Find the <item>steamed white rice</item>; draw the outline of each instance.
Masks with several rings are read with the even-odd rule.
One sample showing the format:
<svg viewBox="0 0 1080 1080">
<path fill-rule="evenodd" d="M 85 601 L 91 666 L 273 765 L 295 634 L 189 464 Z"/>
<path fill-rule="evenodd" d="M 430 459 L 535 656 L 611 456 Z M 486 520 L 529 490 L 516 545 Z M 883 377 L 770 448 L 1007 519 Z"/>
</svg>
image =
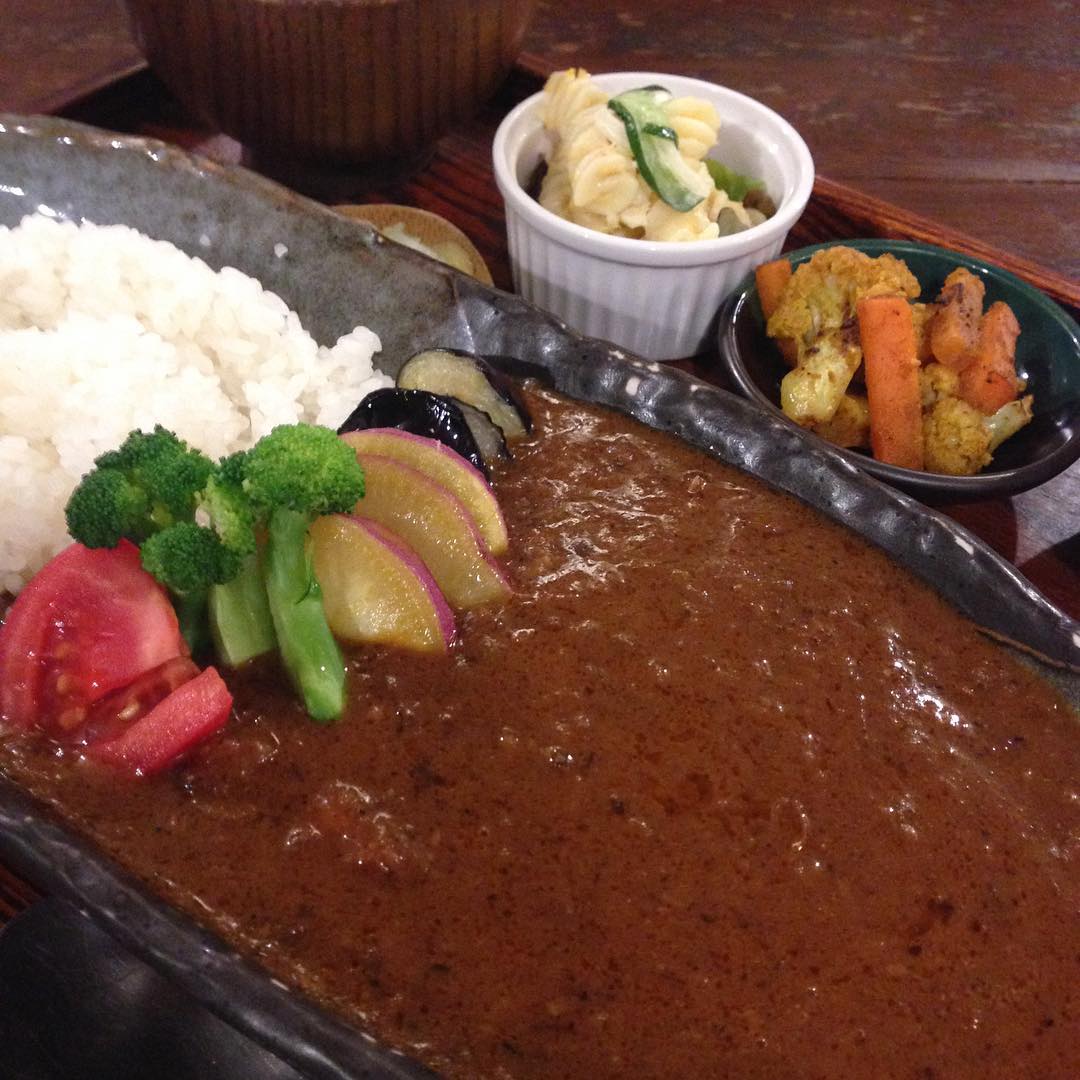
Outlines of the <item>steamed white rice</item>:
<svg viewBox="0 0 1080 1080">
<path fill-rule="evenodd" d="M 99 454 L 120 444 L 129 431 L 162 424 L 214 458 L 250 445 L 277 424 L 305 421 L 336 427 L 367 392 L 392 382 L 371 367 L 380 339 L 368 329 L 359 326 L 330 348 L 318 346 L 283 300 L 234 268 L 215 272 L 200 260 L 124 226 L 97 227 L 31 216 L 14 229 L 0 228 L 0 590 L 16 592 L 50 557 L 69 543 L 62 513 L 71 490 Z"/>
</svg>

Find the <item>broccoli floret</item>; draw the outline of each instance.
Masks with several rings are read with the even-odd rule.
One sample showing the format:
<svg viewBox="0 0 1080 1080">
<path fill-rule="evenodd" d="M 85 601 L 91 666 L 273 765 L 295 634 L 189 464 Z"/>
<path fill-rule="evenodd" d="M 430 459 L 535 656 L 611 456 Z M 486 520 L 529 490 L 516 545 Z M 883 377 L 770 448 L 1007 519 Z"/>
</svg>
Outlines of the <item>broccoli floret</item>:
<svg viewBox="0 0 1080 1080">
<path fill-rule="evenodd" d="M 189 518 L 194 509 L 196 497 L 216 467 L 209 457 L 189 446 L 173 433 L 158 425 L 151 434 L 133 430 L 119 449 L 105 453 L 94 460 L 98 470 L 116 470 L 124 474 L 133 485 L 146 493 L 152 503 L 151 516 L 158 525 L 163 526 Z"/>
<path fill-rule="evenodd" d="M 152 432 L 132 431 L 118 449 L 101 455 L 73 492 L 65 511 L 71 537 L 89 547 L 113 547 L 123 538 L 140 546 L 143 566 L 173 593 L 185 638 L 194 653 L 208 640 L 205 628 L 206 594 L 210 585 L 234 575 L 248 547 L 242 542 L 233 556 L 227 546 L 235 541 L 195 524 L 195 515 L 202 496 L 217 468 L 211 459 L 159 425 Z"/>
<path fill-rule="evenodd" d="M 199 512 L 208 518 L 210 526 L 223 544 L 230 552 L 240 557 L 254 554 L 257 545 L 256 531 L 259 515 L 251 500 L 244 491 L 241 483 L 225 479 L 220 471 L 216 475 L 211 475 L 198 499 Z"/>
<path fill-rule="evenodd" d="M 335 719 L 344 708 L 344 663 L 325 618 L 319 586 L 307 547 L 307 530 L 319 514 L 350 511 L 364 493 L 364 476 L 354 451 L 331 430 L 302 424 L 275 428 L 232 466 L 242 477 L 243 490 L 267 515 L 267 540 L 265 568 L 267 599 L 284 665 L 304 699 L 310 715 L 319 720 Z"/>
<path fill-rule="evenodd" d="M 119 449 L 100 455 L 95 461 L 95 468 L 83 478 L 72 494 L 66 509 L 68 529 L 73 538 L 89 547 L 113 547 L 122 537 L 138 544 L 157 531 L 178 522 L 192 519 L 198 495 L 215 469 L 214 463 L 205 455 L 189 446 L 172 433 L 159 426 L 151 433 L 133 431 Z"/>
<path fill-rule="evenodd" d="M 257 505 L 268 510 L 283 508 L 314 515 L 349 511 L 364 494 L 364 474 L 354 451 L 329 428 L 298 424 L 277 427 L 254 446 L 234 468 L 241 473 L 244 490 Z"/>
<path fill-rule="evenodd" d="M 141 545 L 140 554 L 143 568 L 169 589 L 172 595 L 181 631 L 192 653 L 198 656 L 210 646 L 208 613 L 209 588 L 232 579 L 239 571 L 243 556 L 225 546 L 215 531 L 190 520 L 168 526 L 148 537 Z"/>
<path fill-rule="evenodd" d="M 244 467 L 247 456 L 247 451 L 239 451 L 224 457 L 218 462 L 217 476 L 222 482 L 233 485 L 242 486 L 244 478 Z"/>
<path fill-rule="evenodd" d="M 140 553 L 143 567 L 169 589 L 180 596 L 187 596 L 206 591 L 211 585 L 224 583 L 232 579 L 239 571 L 242 555 L 226 546 L 214 530 L 199 525 L 192 521 L 177 523 L 150 536 L 141 546 Z"/>
<path fill-rule="evenodd" d="M 66 516 L 70 533 L 88 547 L 114 547 L 126 537 L 137 544 L 151 534 L 156 527 L 150 516 L 151 504 L 146 492 L 132 483 L 121 470 L 106 468 L 89 473 L 74 491 L 66 507 Z"/>
<path fill-rule="evenodd" d="M 215 639 L 222 657 L 250 657 L 276 645 L 312 716 L 323 721 L 337 717 L 344 707 L 344 662 L 325 619 L 306 541 L 309 523 L 319 514 L 349 511 L 364 494 L 364 474 L 354 451 L 329 429 L 299 424 L 278 427 L 247 451 L 231 455 L 216 464 L 160 426 L 151 433 L 133 432 L 119 449 L 97 458 L 95 469 L 82 480 L 68 504 L 68 525 L 73 538 L 90 546 L 113 546 L 124 537 L 140 545 L 143 566 L 172 592 L 184 633 L 194 651 L 208 638 L 208 610 L 213 614 Z M 258 534 L 266 529 L 266 556 L 256 558 Z M 252 603 L 261 588 L 266 592 L 266 603 Z"/>
</svg>

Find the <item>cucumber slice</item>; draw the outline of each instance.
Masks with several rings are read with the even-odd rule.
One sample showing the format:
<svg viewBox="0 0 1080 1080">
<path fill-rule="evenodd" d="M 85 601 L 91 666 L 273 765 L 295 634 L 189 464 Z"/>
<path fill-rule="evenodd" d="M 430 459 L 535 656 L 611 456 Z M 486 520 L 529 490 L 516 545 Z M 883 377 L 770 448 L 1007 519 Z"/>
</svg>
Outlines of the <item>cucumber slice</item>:
<svg viewBox="0 0 1080 1080">
<path fill-rule="evenodd" d="M 764 187 L 763 182 L 759 179 L 743 175 L 715 160 L 707 158 L 705 164 L 716 187 L 724 192 L 732 200 L 736 202 L 743 202 L 750 192 Z"/>
<path fill-rule="evenodd" d="M 611 99 L 608 106 L 624 124 L 631 151 L 641 176 L 660 199 L 677 211 L 689 212 L 703 200 L 699 179 L 679 153 L 677 133 L 668 123 L 662 104 L 672 96 L 663 87 L 651 86 L 625 92 Z"/>
</svg>

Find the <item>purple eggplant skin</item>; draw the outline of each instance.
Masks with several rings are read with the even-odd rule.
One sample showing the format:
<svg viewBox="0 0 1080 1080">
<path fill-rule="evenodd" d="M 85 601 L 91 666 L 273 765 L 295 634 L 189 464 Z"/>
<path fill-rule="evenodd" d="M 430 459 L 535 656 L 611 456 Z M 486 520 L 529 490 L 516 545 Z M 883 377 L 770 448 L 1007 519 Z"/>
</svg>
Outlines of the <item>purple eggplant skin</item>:
<svg viewBox="0 0 1080 1080">
<path fill-rule="evenodd" d="M 461 350 L 446 348 L 429 348 L 416 353 L 407 360 L 398 373 L 397 382 L 398 387 L 423 389 L 456 398 L 489 415 L 509 440 L 520 437 L 532 430 L 532 421 L 516 380 L 493 367 L 486 358 Z"/>
<path fill-rule="evenodd" d="M 490 479 L 489 469 L 462 411 L 455 402 L 446 397 L 423 390 L 405 389 L 394 387 L 376 390 L 366 396 L 338 428 L 338 434 L 378 427 L 398 428 L 413 434 L 437 440 L 456 452 Z"/>
</svg>

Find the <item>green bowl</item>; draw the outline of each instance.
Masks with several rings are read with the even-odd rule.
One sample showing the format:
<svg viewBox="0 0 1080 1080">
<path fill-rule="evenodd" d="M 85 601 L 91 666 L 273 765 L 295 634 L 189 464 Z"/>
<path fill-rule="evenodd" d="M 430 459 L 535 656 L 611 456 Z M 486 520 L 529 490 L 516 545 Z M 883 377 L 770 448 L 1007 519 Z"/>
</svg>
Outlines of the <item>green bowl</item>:
<svg viewBox="0 0 1080 1080">
<path fill-rule="evenodd" d="M 904 260 L 923 287 L 922 301 L 935 299 L 948 272 L 961 265 L 984 280 L 987 304 L 1000 300 L 1012 307 L 1022 330 L 1017 343 L 1017 371 L 1027 382 L 1027 389 L 1034 397 L 1032 422 L 996 450 L 992 464 L 977 476 L 961 477 L 917 471 L 880 463 L 861 451 L 837 449 L 838 453 L 863 470 L 928 502 L 958 502 L 1010 495 L 1039 485 L 1064 470 L 1080 456 L 1080 330 L 1073 318 L 1040 291 L 999 267 L 960 253 L 920 242 L 873 239 L 841 242 L 874 257 L 887 251 Z M 780 415 L 780 381 L 789 369 L 766 332 L 758 295 L 751 275 L 726 302 L 720 318 L 720 355 L 732 379 L 743 395 Z M 819 244 L 791 252 L 788 257 L 797 266 L 819 250 L 835 244 Z"/>
</svg>

